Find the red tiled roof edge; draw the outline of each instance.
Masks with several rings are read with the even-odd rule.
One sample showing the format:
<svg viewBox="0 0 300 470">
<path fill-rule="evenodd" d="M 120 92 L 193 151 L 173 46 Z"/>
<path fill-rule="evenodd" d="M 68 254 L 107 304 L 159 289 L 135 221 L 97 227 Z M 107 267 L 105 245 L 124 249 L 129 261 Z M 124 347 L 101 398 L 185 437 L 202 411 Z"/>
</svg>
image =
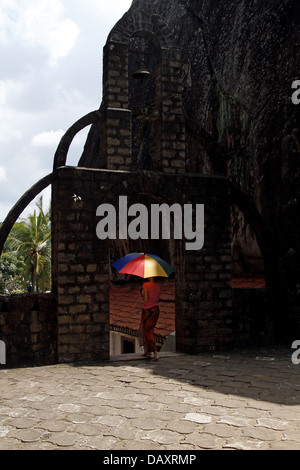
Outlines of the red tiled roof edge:
<svg viewBox="0 0 300 470">
<path fill-rule="evenodd" d="M 129 335 L 130 336 L 138 337 L 138 330 L 132 329 L 133 328 L 124 327 L 116 325 L 110 325 L 110 331 L 113 331 Z M 164 343 L 168 335 L 162 335 L 155 333 L 156 342 L 162 344 Z"/>
</svg>

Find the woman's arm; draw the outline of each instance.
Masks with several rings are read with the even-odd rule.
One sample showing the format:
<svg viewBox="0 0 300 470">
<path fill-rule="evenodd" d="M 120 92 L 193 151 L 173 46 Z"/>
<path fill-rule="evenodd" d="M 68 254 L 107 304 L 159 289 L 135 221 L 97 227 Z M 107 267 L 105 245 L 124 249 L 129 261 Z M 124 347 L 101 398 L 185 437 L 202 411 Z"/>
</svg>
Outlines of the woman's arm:
<svg viewBox="0 0 300 470">
<path fill-rule="evenodd" d="M 148 299 L 148 290 L 143 288 L 144 302 L 145 303 L 147 303 Z"/>
</svg>

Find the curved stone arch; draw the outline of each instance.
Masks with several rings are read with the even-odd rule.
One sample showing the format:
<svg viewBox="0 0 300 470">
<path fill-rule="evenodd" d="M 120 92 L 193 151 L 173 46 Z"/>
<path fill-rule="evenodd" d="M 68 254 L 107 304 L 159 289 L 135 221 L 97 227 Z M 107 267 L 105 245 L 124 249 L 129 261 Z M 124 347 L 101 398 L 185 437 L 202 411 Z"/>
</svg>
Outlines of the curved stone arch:
<svg viewBox="0 0 300 470">
<path fill-rule="evenodd" d="M 55 178 L 55 171 L 58 167 L 66 165 L 66 162 L 68 151 L 73 140 L 77 133 L 86 127 L 100 120 L 101 116 L 100 110 L 96 110 L 84 116 L 72 125 L 62 138 L 55 153 L 53 167 L 53 172 L 44 177 L 37 182 L 27 191 L 23 195 L 11 209 L 5 219 L 0 229 L 0 257 L 2 253 L 4 245 L 10 232 L 17 220 L 28 205 L 34 200 L 37 195 L 51 184 L 52 184 Z"/>
<path fill-rule="evenodd" d="M 58 167 L 66 165 L 66 161 L 68 152 L 71 144 L 76 135 L 82 130 L 86 127 L 99 121 L 101 117 L 101 110 L 97 110 L 89 113 L 81 118 L 71 126 L 61 139 L 56 151 L 54 158 L 53 171 L 57 169 Z"/>
<path fill-rule="evenodd" d="M 159 60 L 161 60 L 161 53 L 162 49 L 160 41 L 159 41 L 154 33 L 150 31 L 144 30 L 136 30 L 132 35 L 130 39 L 139 38 L 144 39 L 150 43 L 153 47 L 155 51 L 156 55 Z"/>
<path fill-rule="evenodd" d="M 141 11 L 129 10 L 115 25 L 108 36 L 107 43 L 111 42 L 124 43 L 128 45 L 131 38 L 135 35 L 140 32 L 144 34 L 151 33 L 158 41 L 161 48 L 178 49 L 178 46 L 175 44 L 172 33 L 169 27 L 157 13 L 155 13 L 153 7 Z"/>
<path fill-rule="evenodd" d="M 41 179 L 36 183 L 26 192 L 24 194 L 9 212 L 1 226 L 0 231 L 0 257 L 5 243 L 9 234 L 15 223 L 23 211 L 38 194 L 47 187 L 54 181 L 55 177 L 55 173 L 53 172 L 46 176 Z"/>
</svg>

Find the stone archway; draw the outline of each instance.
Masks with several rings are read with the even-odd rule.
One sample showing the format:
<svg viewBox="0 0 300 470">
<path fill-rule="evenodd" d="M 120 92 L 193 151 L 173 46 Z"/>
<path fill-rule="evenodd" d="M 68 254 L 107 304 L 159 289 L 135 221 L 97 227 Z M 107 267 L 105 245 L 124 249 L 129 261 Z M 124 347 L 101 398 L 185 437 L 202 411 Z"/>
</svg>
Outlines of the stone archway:
<svg viewBox="0 0 300 470">
<path fill-rule="evenodd" d="M 175 201 L 182 205 L 186 203 L 195 204 L 200 203 L 205 205 L 205 243 L 202 249 L 190 252 L 183 247 L 183 242 L 177 253 L 180 261 L 177 265 L 176 280 L 177 285 L 176 294 L 176 346 L 177 350 L 191 354 L 210 349 L 223 349 L 231 344 L 232 333 L 230 231 L 228 182 L 226 178 L 195 175 L 168 175 L 156 172 L 125 172 L 62 167 L 57 170 L 57 178 L 53 185 L 53 288 L 57 297 L 58 319 L 58 355 L 60 363 L 85 360 L 109 359 L 109 313 L 108 280 L 109 265 L 108 252 L 108 240 L 99 241 L 96 234 L 96 211 L 99 204 L 106 203 L 115 204 L 118 196 L 124 194 L 137 194 L 143 191 L 152 194 L 158 194 L 166 200 Z M 72 197 L 75 187 L 80 200 L 74 201 Z"/>
</svg>

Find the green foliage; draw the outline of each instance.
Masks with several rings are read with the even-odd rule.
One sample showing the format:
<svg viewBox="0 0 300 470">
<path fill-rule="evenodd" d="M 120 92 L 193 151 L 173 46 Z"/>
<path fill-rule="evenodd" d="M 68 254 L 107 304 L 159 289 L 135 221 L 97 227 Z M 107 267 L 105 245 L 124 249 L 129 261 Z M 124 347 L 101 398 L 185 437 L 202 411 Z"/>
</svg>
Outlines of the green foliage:
<svg viewBox="0 0 300 470">
<path fill-rule="evenodd" d="M 0 275 L 10 277 L 10 281 L 7 280 L 4 289 L 10 292 L 12 280 L 18 276 L 18 279 L 22 278 L 22 288 L 31 292 L 44 292 L 51 289 L 51 232 L 50 209 L 45 213 L 43 209 L 42 196 L 37 204 L 38 212 L 34 209 L 34 213 L 23 219 L 15 224 L 6 242 L 4 249 L 2 265 L 0 265 Z M 13 273 L 14 266 L 13 258 L 10 258 L 10 269 L 5 263 L 7 255 L 14 256 L 19 264 L 15 265 L 16 269 Z"/>
<path fill-rule="evenodd" d="M 14 253 L 9 253 L 3 253 L 0 259 L 0 294 L 17 293 L 21 293 L 23 290 L 24 278 L 23 274 L 25 267 L 24 261 L 22 256 L 17 257 Z"/>
</svg>

